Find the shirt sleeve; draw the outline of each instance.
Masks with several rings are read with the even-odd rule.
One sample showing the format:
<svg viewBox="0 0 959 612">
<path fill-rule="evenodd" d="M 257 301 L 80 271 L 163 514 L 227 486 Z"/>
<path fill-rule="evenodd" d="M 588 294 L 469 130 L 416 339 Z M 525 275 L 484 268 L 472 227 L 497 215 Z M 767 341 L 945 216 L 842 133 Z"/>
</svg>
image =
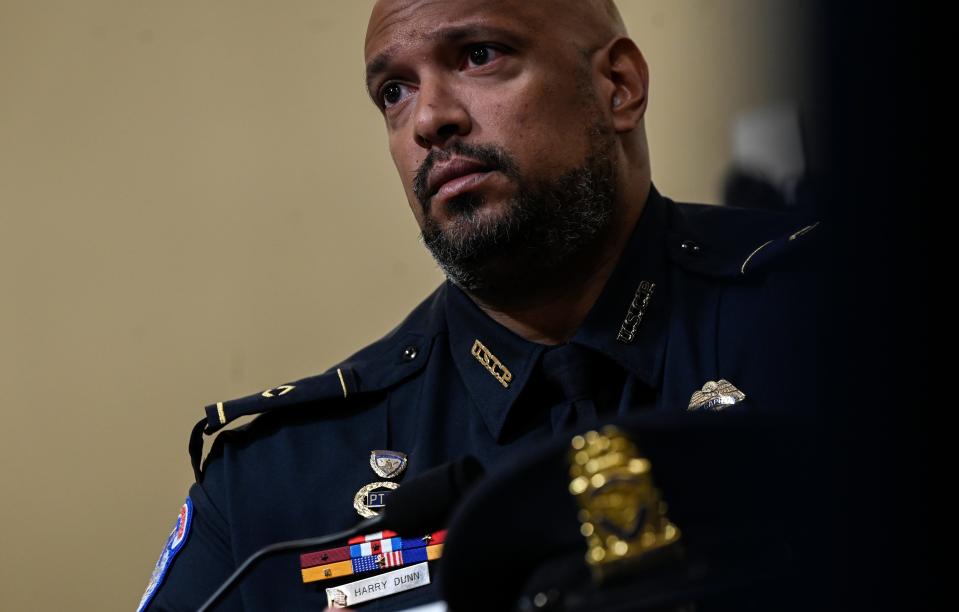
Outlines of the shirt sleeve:
<svg viewBox="0 0 959 612">
<path fill-rule="evenodd" d="M 164 548 L 137 612 L 184 612 L 197 610 L 235 569 L 235 561 L 231 551 L 228 524 L 224 516 L 211 499 L 209 478 L 205 476 L 203 484 L 197 483 L 191 486 L 186 504 L 192 511 L 182 543 L 178 549 L 173 548 L 170 539 Z M 240 595 L 235 591 L 217 606 L 217 612 L 234 612 L 242 610 Z M 176 526 L 170 538 L 175 542 Z"/>
</svg>

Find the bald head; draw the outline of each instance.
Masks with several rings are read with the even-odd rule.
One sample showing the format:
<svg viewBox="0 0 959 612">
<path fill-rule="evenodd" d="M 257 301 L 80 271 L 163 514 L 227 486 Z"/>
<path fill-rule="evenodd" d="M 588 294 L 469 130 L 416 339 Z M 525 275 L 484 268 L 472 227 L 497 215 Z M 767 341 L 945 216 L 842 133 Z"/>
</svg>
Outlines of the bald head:
<svg viewBox="0 0 959 612">
<path fill-rule="evenodd" d="M 587 0 L 584 2 L 576 3 L 585 7 L 594 14 L 602 13 L 604 16 L 597 16 L 597 19 L 604 19 L 609 23 L 610 29 L 614 34 L 627 35 L 625 24 L 618 9 L 613 0 Z"/>
<path fill-rule="evenodd" d="M 526 0 L 488 0 L 482 3 L 486 9 L 496 12 L 506 12 L 521 16 L 540 30 L 553 32 L 584 50 L 591 50 L 600 48 L 615 37 L 627 35 L 626 27 L 613 0 L 537 0 L 533 2 Z M 366 39 L 366 46 L 384 30 L 410 18 L 415 13 L 442 4 L 449 6 L 451 0 L 378 0 L 371 14 Z"/>
</svg>

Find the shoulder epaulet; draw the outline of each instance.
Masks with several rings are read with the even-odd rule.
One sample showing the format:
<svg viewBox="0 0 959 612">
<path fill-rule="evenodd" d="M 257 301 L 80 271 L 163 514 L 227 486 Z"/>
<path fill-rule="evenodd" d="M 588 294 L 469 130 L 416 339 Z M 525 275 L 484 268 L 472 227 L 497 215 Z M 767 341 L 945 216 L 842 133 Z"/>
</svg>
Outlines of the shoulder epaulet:
<svg viewBox="0 0 959 612">
<path fill-rule="evenodd" d="M 215 403 L 205 407 L 206 416 L 193 427 L 189 445 L 191 461 L 198 482 L 201 476 L 200 462 L 203 448 L 203 435 L 212 435 L 239 417 L 275 412 L 314 403 L 339 400 L 346 401 L 362 395 L 385 390 L 416 374 L 425 366 L 433 345 L 433 340 L 441 326 L 440 316 L 443 286 L 426 299 L 401 323 L 384 337 L 359 351 L 341 363 L 320 374 L 286 383 L 237 399 Z"/>
<path fill-rule="evenodd" d="M 809 242 L 810 235 L 816 235 L 820 222 L 791 213 L 701 204 L 677 203 L 667 239 L 667 250 L 670 258 L 685 269 L 704 275 L 727 278 L 743 277 L 756 273 Z"/>
<path fill-rule="evenodd" d="M 206 406 L 205 434 L 213 434 L 237 418 L 281 409 L 306 403 L 339 398 L 348 398 L 351 393 L 356 393 L 359 388 L 355 368 L 344 364 L 322 374 L 282 384 L 251 395 L 228 401 L 222 401 Z"/>
</svg>

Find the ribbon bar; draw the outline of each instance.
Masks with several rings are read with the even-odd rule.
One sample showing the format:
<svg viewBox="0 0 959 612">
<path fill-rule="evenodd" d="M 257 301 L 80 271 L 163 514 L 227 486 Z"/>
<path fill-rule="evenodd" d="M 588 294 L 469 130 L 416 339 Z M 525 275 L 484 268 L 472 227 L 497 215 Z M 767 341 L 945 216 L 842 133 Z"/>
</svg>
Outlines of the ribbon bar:
<svg viewBox="0 0 959 612">
<path fill-rule="evenodd" d="M 351 539 L 351 544 L 346 546 L 302 554 L 300 560 L 302 569 L 379 554 L 414 548 L 420 548 L 430 545 L 445 542 L 446 529 L 418 538 L 399 538 L 394 532 L 386 531 Z M 362 538 L 372 538 L 377 535 L 385 537 L 365 540 Z M 357 539 L 359 543 L 352 543 Z"/>
<path fill-rule="evenodd" d="M 389 568 L 406 566 L 412 564 L 435 560 L 441 557 L 444 544 L 440 543 L 432 545 L 372 555 L 334 563 L 301 569 L 301 576 L 304 583 L 327 580 Z"/>
</svg>

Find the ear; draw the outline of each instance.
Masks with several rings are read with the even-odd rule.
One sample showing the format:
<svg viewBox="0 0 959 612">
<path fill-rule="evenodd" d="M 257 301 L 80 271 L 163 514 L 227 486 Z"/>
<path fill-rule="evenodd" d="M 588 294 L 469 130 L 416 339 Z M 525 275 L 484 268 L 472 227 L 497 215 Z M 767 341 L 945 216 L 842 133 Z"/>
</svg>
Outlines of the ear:
<svg viewBox="0 0 959 612">
<path fill-rule="evenodd" d="M 631 39 L 624 37 L 613 39 L 599 54 L 601 65 L 601 71 L 606 78 L 603 89 L 603 94 L 611 113 L 615 130 L 621 133 L 633 130 L 644 117 L 647 105 L 649 76 L 647 64 L 641 52 Z"/>
</svg>

